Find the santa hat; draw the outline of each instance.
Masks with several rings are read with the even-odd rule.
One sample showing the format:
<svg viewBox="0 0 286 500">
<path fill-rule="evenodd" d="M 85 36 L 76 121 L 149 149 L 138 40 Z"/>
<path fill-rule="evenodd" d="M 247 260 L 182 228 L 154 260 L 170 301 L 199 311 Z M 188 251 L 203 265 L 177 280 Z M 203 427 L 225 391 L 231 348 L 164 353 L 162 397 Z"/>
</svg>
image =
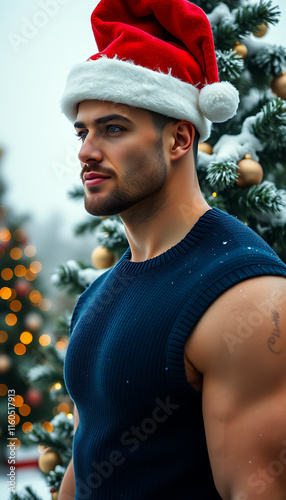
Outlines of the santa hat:
<svg viewBox="0 0 286 500">
<path fill-rule="evenodd" d="M 61 103 L 63 113 L 72 121 L 76 119 L 78 104 L 83 101 L 93 99 L 125 104 L 142 108 L 174 118 L 192 123 L 199 132 L 201 142 L 210 136 L 210 122 L 224 122 L 235 115 L 239 102 L 238 91 L 228 82 L 219 82 L 213 38 L 210 24 L 206 15 L 200 8 L 186 0 L 101 0 L 91 16 L 92 27 L 99 52 L 85 62 L 77 64 L 71 69 Z"/>
</svg>

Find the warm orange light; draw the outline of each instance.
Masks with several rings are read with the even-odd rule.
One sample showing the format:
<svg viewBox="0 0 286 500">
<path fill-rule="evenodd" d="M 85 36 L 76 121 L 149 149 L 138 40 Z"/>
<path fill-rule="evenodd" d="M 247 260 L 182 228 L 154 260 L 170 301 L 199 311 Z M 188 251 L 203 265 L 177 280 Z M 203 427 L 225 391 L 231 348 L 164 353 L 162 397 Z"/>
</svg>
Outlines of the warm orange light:
<svg viewBox="0 0 286 500">
<path fill-rule="evenodd" d="M 14 231 L 13 236 L 15 240 L 19 242 L 23 242 L 24 239 L 25 241 L 26 236 L 23 230 L 19 229 L 18 229 Z"/>
<path fill-rule="evenodd" d="M 68 413 L 70 412 L 70 408 L 68 404 L 64 403 L 60 403 L 62 404 L 58 405 L 58 411 L 61 412 Z"/>
<path fill-rule="evenodd" d="M 15 247 L 10 251 L 10 255 L 13 260 L 19 260 L 22 256 L 22 250 L 20 248 L 16 247 Z"/>
<path fill-rule="evenodd" d="M 56 390 L 60 390 L 62 388 L 62 384 L 60 383 L 56 383 L 54 386 L 54 387 Z"/>
<path fill-rule="evenodd" d="M 6 269 L 3 269 L 1 273 L 1 278 L 2 276 L 3 280 L 8 281 L 12 279 L 13 275 L 13 271 L 9 268 L 4 268 Z"/>
<path fill-rule="evenodd" d="M 25 278 L 29 281 L 33 281 L 37 278 L 37 274 L 33 272 L 29 269 L 28 269 L 26 273 Z"/>
<path fill-rule="evenodd" d="M 22 429 L 24 433 L 28 433 L 31 432 L 33 428 L 33 424 L 30 422 L 26 422 L 22 425 Z"/>
<path fill-rule="evenodd" d="M 5 227 L 1 227 L 3 228 L 0 228 L 0 240 L 2 240 L 4 242 L 8 242 L 11 238 L 11 234 L 9 230 Z"/>
<path fill-rule="evenodd" d="M 6 315 L 5 320 L 6 324 L 9 326 L 14 326 L 17 322 L 17 318 L 15 314 L 11 313 L 10 313 Z"/>
<path fill-rule="evenodd" d="M 48 299 L 43 299 L 39 306 L 39 308 L 43 311 L 49 311 L 51 307 L 51 301 Z"/>
<path fill-rule="evenodd" d="M 25 276 L 27 271 L 25 267 L 26 266 L 21 265 L 17 265 L 14 270 L 14 274 L 18 277 L 23 277 Z"/>
<path fill-rule="evenodd" d="M 5 300 L 9 300 L 11 298 L 12 294 L 12 290 L 10 288 L 6 287 L 2 287 L 0 290 L 0 297 Z"/>
<path fill-rule="evenodd" d="M 64 341 L 60 340 L 61 341 L 58 341 L 55 345 L 56 348 L 61 351 L 65 349 L 66 349 L 66 343 Z"/>
<path fill-rule="evenodd" d="M 15 407 L 19 407 L 23 405 L 24 401 L 22 397 L 23 396 L 17 395 L 13 398 L 13 404 Z"/>
<path fill-rule="evenodd" d="M 13 300 L 10 304 L 10 309 L 14 312 L 19 312 L 22 308 L 22 303 L 18 300 Z"/>
<path fill-rule="evenodd" d="M 6 332 L 2 330 L 0 332 L 0 343 L 3 343 L 7 341 L 8 337 L 8 336 L 7 332 Z"/>
<path fill-rule="evenodd" d="M 40 292 L 36 290 L 34 290 L 30 292 L 29 297 L 30 301 L 35 304 L 39 304 L 42 300 L 42 296 Z"/>
<path fill-rule="evenodd" d="M 68 419 L 72 419 L 73 418 L 73 414 L 72 413 L 68 413 L 67 416 Z"/>
<path fill-rule="evenodd" d="M 42 425 L 43 428 L 46 429 L 47 432 L 50 433 L 54 430 L 54 429 L 53 425 L 49 422 L 44 422 Z"/>
<path fill-rule="evenodd" d="M 21 343 L 19 343 L 14 346 L 14 350 L 17 355 L 22 355 L 26 353 L 26 346 Z"/>
<path fill-rule="evenodd" d="M 33 261 L 30 265 L 30 270 L 34 273 L 39 273 L 42 269 L 42 264 L 38 261 Z"/>
<path fill-rule="evenodd" d="M 17 295 L 16 291 L 12 288 L 11 287 L 11 292 L 12 294 L 9 300 L 12 301 L 17 297 Z"/>
<path fill-rule="evenodd" d="M 29 332 L 28 331 L 24 331 L 20 336 L 20 340 L 22 343 L 27 345 L 31 343 L 33 339 L 33 335 Z"/>
<path fill-rule="evenodd" d="M 20 418 L 18 414 L 12 414 L 8 416 L 8 421 L 10 425 L 18 425 L 20 421 Z"/>
<path fill-rule="evenodd" d="M 30 245 L 28 245 L 24 250 L 25 255 L 30 258 L 34 257 L 36 253 L 36 248 L 34 246 Z"/>
<path fill-rule="evenodd" d="M 17 438 L 16 439 L 14 438 L 9 441 L 9 446 L 13 446 L 14 445 L 17 450 L 21 445 L 21 441 Z"/>
<path fill-rule="evenodd" d="M 213 197 L 217 197 L 217 193 L 215 192 L 213 192 L 212 195 Z"/>
<path fill-rule="evenodd" d="M 40 345 L 44 346 L 48 346 L 49 345 L 51 341 L 51 337 L 49 335 L 45 334 L 44 334 L 39 337 L 39 341 Z"/>
<path fill-rule="evenodd" d="M 8 388 L 6 384 L 0 384 L 0 396 L 5 396 L 7 394 L 8 390 Z"/>
<path fill-rule="evenodd" d="M 30 406 L 26 404 L 23 404 L 23 405 L 19 407 L 19 412 L 22 416 L 26 416 L 30 414 L 31 410 Z"/>
</svg>

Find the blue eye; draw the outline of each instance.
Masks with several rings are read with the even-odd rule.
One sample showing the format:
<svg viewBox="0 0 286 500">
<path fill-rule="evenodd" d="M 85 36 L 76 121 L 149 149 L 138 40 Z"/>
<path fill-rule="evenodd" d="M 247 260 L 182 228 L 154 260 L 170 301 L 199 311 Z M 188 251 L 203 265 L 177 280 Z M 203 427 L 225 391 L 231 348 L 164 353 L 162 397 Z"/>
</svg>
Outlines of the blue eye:
<svg viewBox="0 0 286 500">
<path fill-rule="evenodd" d="M 123 129 L 119 126 L 113 125 L 109 125 L 107 128 L 108 131 L 112 133 L 116 133 L 121 131 Z"/>
<path fill-rule="evenodd" d="M 74 134 L 76 135 L 77 138 L 78 136 L 78 140 L 80 140 L 84 141 L 85 137 L 86 139 L 87 133 L 88 132 L 82 132 Z"/>
</svg>

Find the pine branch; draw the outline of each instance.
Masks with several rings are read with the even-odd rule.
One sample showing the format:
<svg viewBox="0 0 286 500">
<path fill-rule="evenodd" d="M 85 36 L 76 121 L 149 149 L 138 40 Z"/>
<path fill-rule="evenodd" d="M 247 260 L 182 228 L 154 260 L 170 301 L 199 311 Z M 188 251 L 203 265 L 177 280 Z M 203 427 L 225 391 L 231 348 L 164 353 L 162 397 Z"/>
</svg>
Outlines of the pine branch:
<svg viewBox="0 0 286 500">
<path fill-rule="evenodd" d="M 26 486 L 28 487 L 25 487 L 26 492 L 20 495 L 16 493 L 12 493 L 10 498 L 12 499 L 10 500 L 42 500 L 40 497 L 35 494 L 31 488 L 32 487 Z"/>
<path fill-rule="evenodd" d="M 93 217 L 93 218 L 83 223 L 78 224 L 75 229 L 75 234 L 76 236 L 80 236 L 88 232 L 92 233 L 98 227 L 102 221 L 103 220 L 99 217 Z"/>
<path fill-rule="evenodd" d="M 80 187 L 77 186 L 73 188 L 73 189 L 68 192 L 68 196 L 72 199 L 83 199 L 84 195 L 84 192 L 83 187 L 80 186 Z"/>
<path fill-rule="evenodd" d="M 234 47 L 235 42 L 240 40 L 244 37 L 255 31 L 260 24 L 266 24 L 267 26 L 270 24 L 278 24 L 280 13 L 278 6 L 272 7 L 272 0 L 260 0 L 259 4 L 247 5 L 247 4 L 231 12 L 232 16 L 231 20 L 229 19 L 214 26 L 213 32 L 216 49 L 226 50 Z"/>
<path fill-rule="evenodd" d="M 56 271 L 56 272 L 52 277 L 52 281 L 54 285 L 60 288 L 65 287 L 70 294 L 74 295 L 81 294 L 85 290 L 84 286 L 80 284 L 79 271 L 85 267 L 74 261 L 70 261 L 63 265 L 59 266 Z"/>
<path fill-rule="evenodd" d="M 249 62 L 249 66 L 255 64 L 259 70 L 261 74 L 265 74 L 269 76 L 277 76 L 281 74 L 285 70 L 286 64 L 286 48 L 282 46 L 274 45 L 265 46 L 259 50 Z"/>
<path fill-rule="evenodd" d="M 237 164 L 233 161 L 227 161 L 218 163 L 213 162 L 210 166 L 206 176 L 206 181 L 214 188 L 216 188 L 220 191 L 233 186 L 238 177 L 237 168 Z"/>
<path fill-rule="evenodd" d="M 269 101 L 262 109 L 261 112 L 257 114 L 255 122 L 252 127 L 253 132 L 260 141 L 262 143 L 273 149 L 278 148 L 286 144 L 286 102 L 279 98 Z"/>
<path fill-rule="evenodd" d="M 283 200 L 283 196 L 286 191 L 279 190 L 275 187 L 274 183 L 268 181 L 264 181 L 258 185 L 252 186 L 246 191 L 241 196 L 238 201 L 239 207 L 242 211 L 249 210 L 255 214 L 264 213 L 277 213 L 283 210 L 286 206 L 285 202 Z"/>
<path fill-rule="evenodd" d="M 220 80 L 223 80 L 232 82 L 239 78 L 244 68 L 244 60 L 231 49 L 227 51 L 216 50 L 216 57 L 218 66 L 219 76 Z"/>
<path fill-rule="evenodd" d="M 98 244 L 103 246 L 112 251 L 121 253 L 125 251 L 128 247 L 128 243 L 123 225 L 119 218 L 109 218 L 104 220 L 99 228 L 97 235 Z"/>
<path fill-rule="evenodd" d="M 278 6 L 272 6 L 272 0 L 260 0 L 260 2 L 256 4 L 246 4 L 238 9 L 235 15 L 235 23 L 239 26 L 240 36 L 248 35 L 252 32 L 255 31 L 260 24 L 264 24 L 267 26 L 270 24 L 274 25 L 278 23 L 281 13 Z"/>
<path fill-rule="evenodd" d="M 54 488 L 57 492 L 60 489 L 61 483 L 66 470 L 65 468 L 59 465 L 57 465 L 53 471 L 50 471 L 46 478 L 47 483 L 50 488 Z"/>
</svg>

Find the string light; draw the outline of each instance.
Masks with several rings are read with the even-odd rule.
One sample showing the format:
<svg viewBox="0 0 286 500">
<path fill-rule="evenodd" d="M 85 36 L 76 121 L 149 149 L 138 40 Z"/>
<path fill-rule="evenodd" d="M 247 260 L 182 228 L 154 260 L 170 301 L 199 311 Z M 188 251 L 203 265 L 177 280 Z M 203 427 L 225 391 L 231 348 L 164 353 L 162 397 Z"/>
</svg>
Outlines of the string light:
<svg viewBox="0 0 286 500">
<path fill-rule="evenodd" d="M 16 247 L 15 247 L 10 251 L 10 255 L 13 260 L 19 260 L 22 256 L 22 250 L 20 248 Z"/>
<path fill-rule="evenodd" d="M 23 432 L 27 434 L 27 433 L 31 432 L 33 428 L 33 424 L 30 422 L 25 422 L 22 426 L 22 428 Z"/>
<path fill-rule="evenodd" d="M 39 337 L 39 341 L 40 345 L 44 346 L 44 347 L 49 345 L 51 341 L 51 337 L 49 335 L 45 334 L 44 334 Z"/>
<path fill-rule="evenodd" d="M 13 276 L 13 272 L 12 269 L 8 268 L 4 268 L 6 269 L 3 269 L 1 273 L 1 278 L 2 276 L 3 280 L 7 281 L 11 280 Z"/>
<path fill-rule="evenodd" d="M 27 271 L 25 267 L 26 266 L 21 265 L 17 265 L 14 270 L 14 274 L 18 277 L 23 277 L 25 276 Z"/>
<path fill-rule="evenodd" d="M 14 326 L 17 322 L 17 318 L 15 314 L 11 313 L 10 313 L 6 315 L 5 320 L 6 324 L 9 326 Z"/>
<path fill-rule="evenodd" d="M 212 195 L 214 198 L 217 197 L 217 193 L 215 192 L 213 192 Z"/>
<path fill-rule="evenodd" d="M 0 230 L 0 240 L 4 241 L 2 242 L 6 242 L 10 241 L 11 237 L 11 233 L 10 232 L 6 227 L 2 227 Z"/>
<path fill-rule="evenodd" d="M 0 396 L 6 396 L 6 395 L 8 392 L 8 388 L 6 384 L 0 384 Z"/>
<path fill-rule="evenodd" d="M 58 384 L 57 382 L 54 386 L 55 390 L 60 390 L 62 388 L 62 384 L 58 382 Z"/>
<path fill-rule="evenodd" d="M 20 340 L 22 343 L 27 345 L 31 343 L 33 339 L 33 335 L 29 332 L 28 331 L 24 331 L 20 336 Z"/>
<path fill-rule="evenodd" d="M 24 344 L 20 343 L 19 343 L 14 346 L 14 352 L 18 355 L 22 355 L 26 353 L 26 346 Z"/>
<path fill-rule="evenodd" d="M 68 419 L 72 419 L 73 418 L 73 414 L 72 413 L 68 413 L 67 416 Z"/>
<path fill-rule="evenodd" d="M 23 404 L 23 405 L 19 407 L 19 413 L 23 416 L 27 416 L 31 413 L 31 409 L 29 405 L 25 404 Z"/>
<path fill-rule="evenodd" d="M 22 309 L 22 305 L 20 301 L 18 300 L 13 300 L 10 304 L 10 309 L 14 312 L 18 312 Z"/>
<path fill-rule="evenodd" d="M 42 425 L 43 428 L 49 433 L 51 433 L 54 429 L 53 425 L 49 422 L 44 422 Z"/>
<path fill-rule="evenodd" d="M 7 341 L 8 337 L 8 336 L 7 332 L 6 332 L 2 330 L 0 332 L 0 343 L 3 343 Z"/>
<path fill-rule="evenodd" d="M 30 258 L 35 256 L 36 252 L 36 248 L 34 246 L 30 245 L 28 245 L 24 250 L 25 255 Z"/>
<path fill-rule="evenodd" d="M 19 395 L 17 395 L 13 398 L 13 402 L 14 406 L 19 407 L 23 405 L 24 403 L 23 397 Z"/>
<path fill-rule="evenodd" d="M 10 288 L 6 287 L 2 287 L 0 291 L 0 297 L 5 300 L 9 300 L 12 295 L 12 290 Z"/>
</svg>

